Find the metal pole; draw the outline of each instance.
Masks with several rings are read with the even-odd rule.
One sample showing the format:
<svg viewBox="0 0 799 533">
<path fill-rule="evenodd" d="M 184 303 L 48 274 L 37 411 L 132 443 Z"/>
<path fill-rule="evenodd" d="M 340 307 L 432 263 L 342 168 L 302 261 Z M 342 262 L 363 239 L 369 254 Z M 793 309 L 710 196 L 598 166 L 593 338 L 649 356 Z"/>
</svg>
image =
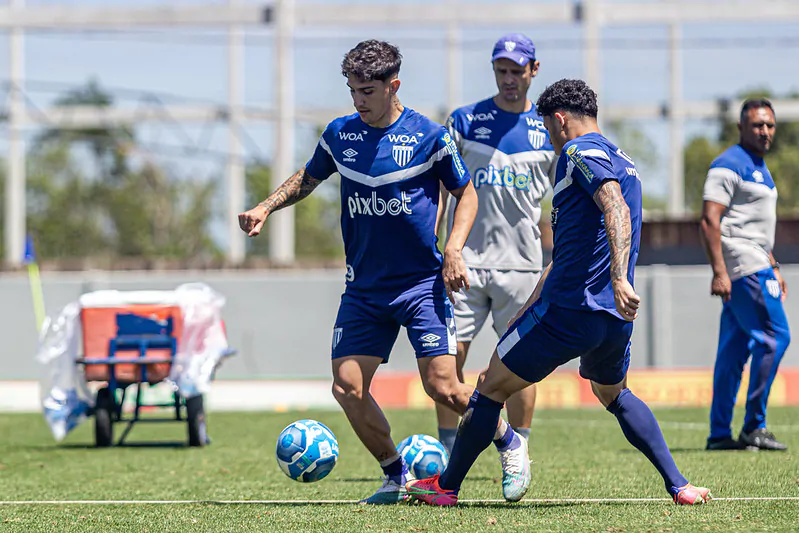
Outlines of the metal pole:
<svg viewBox="0 0 799 533">
<path fill-rule="evenodd" d="M 447 25 L 447 71 L 448 75 L 447 80 L 447 115 L 459 106 L 462 102 L 461 87 L 462 89 L 462 33 L 460 25 L 456 22 L 452 22 Z M 450 8 L 452 12 L 457 12 L 459 0 L 449 0 Z"/>
<path fill-rule="evenodd" d="M 9 49 L 10 53 L 9 72 L 10 85 L 9 90 L 9 139 L 8 174 L 5 186 L 5 225 L 4 238 L 6 263 L 11 266 L 19 266 L 23 260 L 26 226 L 26 206 L 25 183 L 26 179 L 25 158 L 25 145 L 23 134 L 25 107 L 23 96 L 24 81 L 24 34 L 22 28 L 14 27 L 10 30 Z M 25 0 L 9 0 L 9 6 L 13 9 L 23 8 Z"/>
<path fill-rule="evenodd" d="M 601 92 L 600 38 L 601 28 L 600 12 L 597 8 L 596 0 L 583 0 L 582 9 L 582 17 L 584 36 L 584 46 L 583 50 L 585 79 L 586 83 L 597 93 Z"/>
<path fill-rule="evenodd" d="M 239 229 L 237 215 L 244 210 L 245 204 L 245 172 L 241 150 L 240 134 L 239 130 L 242 126 L 241 114 L 242 102 L 242 86 L 241 82 L 243 57 L 243 31 L 240 25 L 230 25 L 228 39 L 228 154 L 226 166 L 226 171 L 228 190 L 228 211 L 227 215 L 228 231 L 228 242 L 227 259 L 231 264 L 240 264 L 245 259 L 245 234 Z M 231 7 L 239 0 L 228 0 Z"/>
<path fill-rule="evenodd" d="M 674 23 L 670 25 L 670 53 L 669 57 L 670 69 L 669 116 L 670 147 L 669 188 L 667 210 L 669 215 L 673 217 L 681 217 L 685 211 L 684 170 L 684 119 L 682 85 L 681 25 Z"/>
<path fill-rule="evenodd" d="M 295 118 L 293 85 L 294 81 L 293 66 L 294 0 L 278 0 L 277 5 L 276 47 L 276 75 L 277 97 L 276 107 L 277 117 L 277 126 L 275 140 L 275 160 L 272 170 L 272 189 L 274 189 L 294 172 L 294 154 Z M 294 262 L 295 256 L 295 245 L 294 208 L 290 206 L 271 215 L 269 220 L 270 258 L 273 262 L 282 264 Z"/>
</svg>

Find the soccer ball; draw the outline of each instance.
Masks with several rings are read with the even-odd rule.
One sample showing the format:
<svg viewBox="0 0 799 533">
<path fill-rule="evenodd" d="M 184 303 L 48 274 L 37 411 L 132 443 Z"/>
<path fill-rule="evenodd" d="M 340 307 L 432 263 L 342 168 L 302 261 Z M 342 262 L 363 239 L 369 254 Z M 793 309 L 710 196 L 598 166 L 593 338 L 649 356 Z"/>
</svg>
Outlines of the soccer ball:
<svg viewBox="0 0 799 533">
<path fill-rule="evenodd" d="M 276 456 L 279 467 L 289 477 L 297 481 L 309 483 L 318 481 L 327 476 L 336 464 L 339 453 L 339 447 L 335 436 L 326 426 L 315 420 L 303 419 L 288 425 L 278 436 L 276 448 Z"/>
<path fill-rule="evenodd" d="M 442 444 L 436 439 L 431 436 L 423 434 L 417 434 L 406 438 L 397 445 L 397 450 L 405 461 L 413 475 L 418 479 L 428 478 L 443 471 L 448 462 L 448 453 Z"/>
</svg>

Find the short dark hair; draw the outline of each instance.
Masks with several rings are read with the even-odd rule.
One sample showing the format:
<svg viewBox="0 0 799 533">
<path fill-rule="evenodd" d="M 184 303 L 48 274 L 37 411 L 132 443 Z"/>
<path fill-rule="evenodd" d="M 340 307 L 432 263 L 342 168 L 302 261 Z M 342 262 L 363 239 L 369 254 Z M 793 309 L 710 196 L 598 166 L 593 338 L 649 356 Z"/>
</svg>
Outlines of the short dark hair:
<svg viewBox="0 0 799 533">
<path fill-rule="evenodd" d="M 550 116 L 559 111 L 569 112 L 575 115 L 596 118 L 598 113 L 597 100 L 597 95 L 583 80 L 562 79 L 545 88 L 539 97 L 536 105 L 541 116 Z"/>
<path fill-rule="evenodd" d="M 741 111 L 740 118 L 740 122 L 743 123 L 750 109 L 769 108 L 776 117 L 772 103 L 768 99 L 764 98 L 750 98 L 745 101 L 742 106 Z"/>
<path fill-rule="evenodd" d="M 375 40 L 367 40 L 359 43 L 345 55 L 341 67 L 343 77 L 353 76 L 362 81 L 386 81 L 399 73 L 402 57 L 397 47 L 386 42 Z"/>
</svg>

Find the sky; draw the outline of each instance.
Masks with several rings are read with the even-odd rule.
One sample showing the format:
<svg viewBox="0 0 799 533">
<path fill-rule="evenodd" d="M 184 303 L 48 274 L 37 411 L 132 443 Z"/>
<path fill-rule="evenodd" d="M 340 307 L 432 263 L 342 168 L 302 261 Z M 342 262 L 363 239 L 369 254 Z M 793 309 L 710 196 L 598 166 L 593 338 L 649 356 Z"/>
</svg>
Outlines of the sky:
<svg viewBox="0 0 799 533">
<path fill-rule="evenodd" d="M 93 78 L 113 94 L 118 105 L 135 106 L 154 99 L 170 104 L 223 103 L 227 100 L 226 33 L 217 29 L 135 28 L 128 30 L 66 32 L 38 31 L 25 34 L 26 95 L 30 106 L 45 107 L 62 93 Z M 444 30 L 388 27 L 367 28 L 298 28 L 295 40 L 295 103 L 302 108 L 347 108 L 352 104 L 338 65 L 344 53 L 362 39 L 376 37 L 397 44 L 403 53 L 401 100 L 411 108 L 447 110 Z M 767 24 L 691 24 L 683 27 L 684 99 L 689 100 L 727 99 L 752 88 L 766 87 L 778 95 L 799 89 L 799 81 L 790 67 L 799 53 L 799 21 Z M 665 104 L 668 96 L 668 28 L 664 26 L 608 27 L 601 32 L 601 85 L 597 88 L 601 114 L 602 105 Z M 518 31 L 528 34 L 536 43 L 541 69 L 528 95 L 534 100 L 547 84 L 564 77 L 582 77 L 581 27 L 571 24 L 540 27 L 472 27 L 463 30 L 462 105 L 491 96 L 496 91 L 489 59 L 494 41 L 505 32 Z M 152 158 L 186 179 L 214 179 L 223 175 L 228 132 L 224 124 L 141 125 L 138 131 Z M 270 28 L 246 29 L 244 68 L 244 101 L 246 106 L 270 108 L 275 96 L 273 49 Z M 654 197 L 666 195 L 668 128 L 664 120 L 638 120 L 633 122 L 656 146 L 656 163 L 643 170 L 644 191 Z M 271 160 L 274 141 L 271 124 L 248 122 L 241 137 L 247 157 Z M 99 6 L 164 5 L 167 0 L 27 0 L 27 6 Z M 313 150 L 318 123 L 298 127 L 295 161 L 300 166 Z M 690 120 L 686 125 L 686 137 L 717 134 L 713 124 Z M 8 76 L 8 39 L 0 39 L 0 71 L 4 82 Z M 224 247 L 223 209 L 214 224 L 214 234 Z M 225 1 L 173 0 L 171 4 L 217 4 Z M 519 2 L 520 8 L 529 9 L 542 2 Z M 6 131 L 0 137 L 0 150 L 6 153 Z M 398 0 L 362 0 L 392 4 Z M 337 3 L 357 3 L 350 0 L 328 0 Z M 426 2 L 418 1 L 420 13 Z M 746 3 L 756 9 L 755 0 Z M 720 10 L 726 2 L 718 0 Z"/>
</svg>

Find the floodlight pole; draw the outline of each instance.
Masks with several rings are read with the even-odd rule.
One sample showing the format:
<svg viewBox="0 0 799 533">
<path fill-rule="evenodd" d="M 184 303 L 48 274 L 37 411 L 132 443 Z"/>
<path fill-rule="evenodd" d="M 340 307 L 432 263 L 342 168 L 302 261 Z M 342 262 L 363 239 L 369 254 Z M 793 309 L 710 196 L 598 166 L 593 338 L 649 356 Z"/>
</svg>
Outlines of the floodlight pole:
<svg viewBox="0 0 799 533">
<path fill-rule="evenodd" d="M 228 152 L 226 164 L 228 207 L 227 213 L 228 245 L 227 260 L 234 264 L 240 264 L 245 259 L 245 240 L 246 236 L 239 228 L 237 224 L 237 215 L 245 209 L 245 173 L 240 136 L 243 127 L 241 111 L 242 107 L 242 83 L 243 44 L 244 38 L 243 31 L 240 25 L 230 24 L 228 32 Z M 232 9 L 239 0 L 227 0 Z"/>
<path fill-rule="evenodd" d="M 681 40 L 682 40 L 680 23 L 671 23 L 669 29 L 670 55 L 669 53 L 670 83 L 668 114 L 670 142 L 670 156 L 667 211 L 670 216 L 681 217 L 685 212 L 684 148 L 684 121 Z"/>
<path fill-rule="evenodd" d="M 276 74 L 275 83 L 277 91 L 276 100 L 277 125 L 274 143 L 275 148 L 274 161 L 271 171 L 271 188 L 274 190 L 294 172 L 295 127 L 293 58 L 294 0 L 276 0 L 276 23 L 275 46 Z M 272 261 L 279 264 L 289 264 L 295 260 L 295 246 L 294 207 L 287 207 L 273 214 L 269 219 L 269 256 Z"/>
<path fill-rule="evenodd" d="M 23 259 L 26 228 L 26 196 L 25 191 L 26 173 L 25 164 L 24 115 L 25 107 L 23 95 L 24 65 L 24 30 L 20 27 L 13 27 L 9 32 L 9 77 L 10 85 L 8 89 L 9 107 L 9 146 L 5 192 L 5 225 L 4 232 L 5 254 L 5 263 L 9 265 L 19 265 Z M 23 8 L 24 0 L 9 0 L 9 7 L 13 9 Z"/>
</svg>

